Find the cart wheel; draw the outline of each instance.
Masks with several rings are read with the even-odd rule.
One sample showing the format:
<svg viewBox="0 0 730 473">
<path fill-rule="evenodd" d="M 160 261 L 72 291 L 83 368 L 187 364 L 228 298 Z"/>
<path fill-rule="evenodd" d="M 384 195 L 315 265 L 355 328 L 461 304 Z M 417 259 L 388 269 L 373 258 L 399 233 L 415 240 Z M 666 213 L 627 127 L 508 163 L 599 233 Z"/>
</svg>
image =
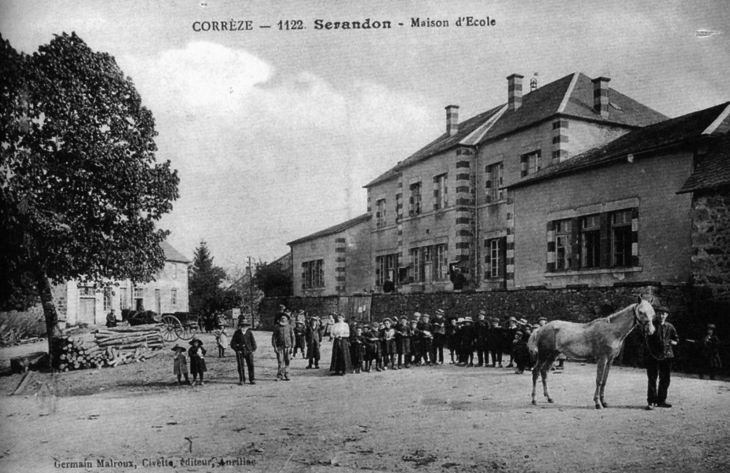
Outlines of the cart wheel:
<svg viewBox="0 0 730 473">
<path fill-rule="evenodd" d="M 193 338 L 198 332 L 198 328 L 197 325 L 185 325 L 181 334 L 179 335 L 181 339 L 185 340 L 189 340 Z"/>
<path fill-rule="evenodd" d="M 170 342 L 177 340 L 183 332 L 183 328 L 181 323 L 176 317 L 172 316 L 162 316 L 161 322 L 163 325 L 162 330 L 162 334 L 163 340 Z"/>
</svg>

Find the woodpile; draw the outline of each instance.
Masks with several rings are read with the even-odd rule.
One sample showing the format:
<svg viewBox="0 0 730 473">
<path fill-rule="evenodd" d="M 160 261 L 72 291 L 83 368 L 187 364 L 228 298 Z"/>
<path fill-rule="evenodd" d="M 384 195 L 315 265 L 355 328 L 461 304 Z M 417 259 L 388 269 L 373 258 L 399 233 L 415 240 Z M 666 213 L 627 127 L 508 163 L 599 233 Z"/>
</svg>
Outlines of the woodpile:
<svg viewBox="0 0 730 473">
<path fill-rule="evenodd" d="M 160 327 L 155 325 L 143 325 L 108 328 L 101 329 L 88 333 L 67 334 L 63 336 L 57 345 L 58 349 L 57 357 L 59 370 L 63 371 L 90 368 L 113 367 L 128 363 L 143 362 L 159 353 L 163 346 L 163 340 Z"/>
</svg>

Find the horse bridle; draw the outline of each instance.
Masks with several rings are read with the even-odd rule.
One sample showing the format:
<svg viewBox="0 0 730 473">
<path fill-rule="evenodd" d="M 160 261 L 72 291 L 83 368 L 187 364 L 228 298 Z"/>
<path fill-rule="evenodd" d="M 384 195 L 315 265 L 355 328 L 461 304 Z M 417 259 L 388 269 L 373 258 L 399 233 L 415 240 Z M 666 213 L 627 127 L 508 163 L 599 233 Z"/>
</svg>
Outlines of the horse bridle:
<svg viewBox="0 0 730 473">
<path fill-rule="evenodd" d="M 657 357 L 652 351 L 648 341 L 648 338 L 645 328 L 647 324 L 652 322 L 647 318 L 647 322 L 641 322 L 638 316 L 638 310 L 640 303 L 636 303 L 634 307 L 634 320 L 636 324 L 642 326 L 642 334 L 644 338 L 645 345 L 648 352 L 654 359 L 659 361 L 664 359 L 664 357 Z"/>
</svg>

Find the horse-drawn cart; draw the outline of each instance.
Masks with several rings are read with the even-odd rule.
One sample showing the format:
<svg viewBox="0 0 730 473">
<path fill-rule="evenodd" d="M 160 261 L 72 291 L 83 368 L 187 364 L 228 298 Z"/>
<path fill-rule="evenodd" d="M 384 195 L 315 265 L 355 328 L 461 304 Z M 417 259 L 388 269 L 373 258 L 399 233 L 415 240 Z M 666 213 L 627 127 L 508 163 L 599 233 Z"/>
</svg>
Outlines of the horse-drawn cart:
<svg viewBox="0 0 730 473">
<path fill-rule="evenodd" d="M 185 312 L 170 313 L 162 314 L 160 323 L 163 325 L 162 330 L 163 339 L 170 342 L 178 339 L 189 340 L 193 338 L 197 332 L 199 328 L 197 315 Z"/>
</svg>

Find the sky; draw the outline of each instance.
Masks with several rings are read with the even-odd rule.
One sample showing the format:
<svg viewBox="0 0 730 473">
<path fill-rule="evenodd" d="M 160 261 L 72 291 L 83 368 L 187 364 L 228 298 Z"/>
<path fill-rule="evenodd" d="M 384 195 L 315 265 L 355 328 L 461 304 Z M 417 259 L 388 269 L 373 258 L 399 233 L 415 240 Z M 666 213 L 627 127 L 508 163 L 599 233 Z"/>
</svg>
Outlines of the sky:
<svg viewBox="0 0 730 473">
<path fill-rule="evenodd" d="M 286 243 L 367 212 L 364 185 L 445 132 L 445 105 L 459 105 L 460 121 L 507 102 L 507 76 L 516 72 L 543 85 L 577 71 L 611 78 L 611 87 L 672 118 L 730 100 L 730 10 L 726 0 L 654 0 L 635 2 L 613 0 L 513 1 L 240 1 L 74 1 L 0 0 L 0 32 L 17 50 L 31 54 L 58 34 L 75 32 L 94 50 L 112 54 L 126 75 L 130 77 L 157 121 L 158 162 L 170 161 L 181 177 L 179 198 L 159 226 L 171 231 L 168 241 L 191 260 L 200 241 L 206 241 L 217 265 L 233 270 L 244 268 L 248 258 L 270 262 L 290 251 Z M 392 29 L 316 30 L 315 21 L 332 22 L 391 21 Z M 251 22 L 252 29 L 241 31 L 195 31 L 204 22 Z M 412 18 L 449 21 L 449 27 L 411 27 Z M 496 23 L 492 26 L 455 26 L 458 18 L 471 17 Z M 302 30 L 279 29 L 278 21 L 301 22 Z"/>
</svg>

